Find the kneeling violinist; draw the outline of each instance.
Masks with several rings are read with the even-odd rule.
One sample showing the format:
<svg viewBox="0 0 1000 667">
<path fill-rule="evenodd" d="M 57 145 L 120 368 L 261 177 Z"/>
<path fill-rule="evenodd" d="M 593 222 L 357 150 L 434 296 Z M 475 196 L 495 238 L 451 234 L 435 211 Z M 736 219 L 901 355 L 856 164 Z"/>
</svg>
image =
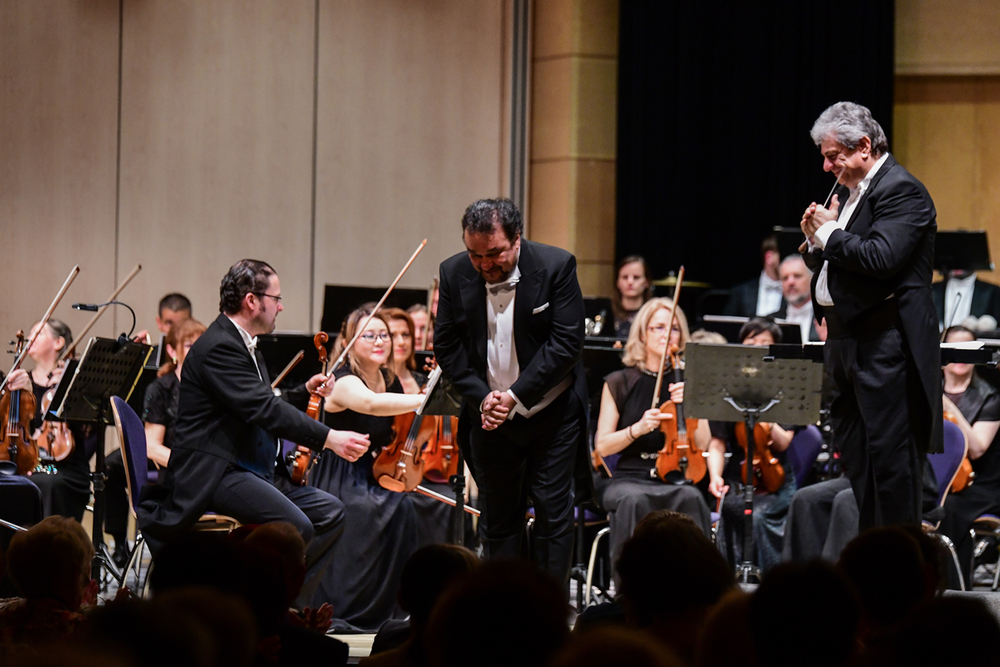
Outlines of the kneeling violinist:
<svg viewBox="0 0 1000 667">
<path fill-rule="evenodd" d="M 707 535 L 711 534 L 710 510 L 701 490 L 693 483 L 666 483 L 655 475 L 658 456 L 668 445 L 661 427 L 667 417 L 659 407 L 650 408 L 656 388 L 658 371 L 666 348 L 670 344 L 682 352 L 689 337 L 687 322 L 683 312 L 677 307 L 676 318 L 672 318 L 672 304 L 668 299 L 656 298 L 647 302 L 641 307 L 632 323 L 623 358 L 624 369 L 608 375 L 603 388 L 599 418 L 595 438 L 595 454 L 604 460 L 612 476 L 603 493 L 602 503 L 610 515 L 612 557 L 615 561 L 621 546 L 631 535 L 637 523 L 652 511 L 666 509 L 682 512 L 690 516 Z M 707 446 L 709 439 L 708 422 L 699 419 L 694 432 L 688 432 L 692 457 L 702 458 L 701 450 Z M 684 382 L 672 382 L 667 387 L 671 403 L 682 405 Z"/>
<path fill-rule="evenodd" d="M 795 475 L 785 467 L 785 452 L 791 444 L 793 433 L 777 424 L 758 424 L 756 431 L 754 465 L 755 488 L 753 520 L 753 535 L 758 565 L 764 570 L 778 563 L 781 557 L 784 525 L 789 505 L 796 489 Z M 742 463 L 745 459 L 745 439 L 742 450 L 737 444 L 741 433 L 746 437 L 743 424 L 712 422 L 708 464 L 710 477 L 709 490 L 716 498 L 726 494 L 722 506 L 722 525 L 718 538 L 718 544 L 733 566 L 743 561 L 744 502 L 742 493 L 726 493 L 731 486 L 737 487 L 742 479 Z M 772 320 L 765 318 L 753 318 L 742 327 L 739 337 L 743 345 L 767 346 L 781 341 L 781 330 Z M 727 446 L 733 453 L 727 466 L 725 460 Z"/>
</svg>

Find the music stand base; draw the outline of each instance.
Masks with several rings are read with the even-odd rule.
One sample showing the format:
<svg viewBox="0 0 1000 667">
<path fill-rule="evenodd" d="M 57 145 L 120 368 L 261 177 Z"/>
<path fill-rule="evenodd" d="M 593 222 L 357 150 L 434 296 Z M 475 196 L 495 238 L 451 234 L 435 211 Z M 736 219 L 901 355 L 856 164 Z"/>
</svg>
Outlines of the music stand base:
<svg viewBox="0 0 1000 667">
<path fill-rule="evenodd" d="M 758 584 L 761 579 L 761 569 L 752 563 L 752 562 L 744 560 L 735 568 L 735 572 L 738 583 L 745 584 L 753 583 L 749 579 L 754 578 Z"/>
</svg>

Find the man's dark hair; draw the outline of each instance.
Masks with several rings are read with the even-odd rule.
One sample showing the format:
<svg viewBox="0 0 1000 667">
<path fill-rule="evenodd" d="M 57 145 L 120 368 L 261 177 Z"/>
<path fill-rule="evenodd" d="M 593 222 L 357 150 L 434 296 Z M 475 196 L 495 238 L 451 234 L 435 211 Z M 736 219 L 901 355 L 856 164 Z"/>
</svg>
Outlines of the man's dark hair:
<svg viewBox="0 0 1000 667">
<path fill-rule="evenodd" d="M 261 295 L 265 293 L 269 286 L 270 277 L 276 274 L 275 270 L 265 262 L 251 259 L 243 259 L 232 266 L 222 281 L 220 288 L 220 312 L 229 315 L 234 315 L 240 311 L 242 302 L 246 295 L 250 293 Z"/>
<path fill-rule="evenodd" d="M 782 333 L 779 327 L 774 320 L 769 317 L 756 317 L 751 319 L 742 326 L 738 335 L 738 339 L 741 343 L 749 337 L 755 336 L 765 331 L 770 332 L 775 343 L 781 343 L 782 339 Z"/>
<path fill-rule="evenodd" d="M 462 219 L 463 236 L 465 232 L 476 234 L 491 234 L 499 225 L 503 230 L 508 240 L 513 243 L 517 236 L 523 234 L 523 223 L 521 214 L 514 203 L 510 200 L 505 198 L 497 199 L 482 199 L 475 202 L 466 209 Z"/>
<path fill-rule="evenodd" d="M 180 293 L 169 293 L 160 300 L 158 309 L 158 313 L 161 317 L 164 310 L 169 310 L 175 312 L 179 312 L 188 311 L 189 314 L 193 314 L 191 302 L 186 296 Z"/>
<path fill-rule="evenodd" d="M 778 253 L 780 259 L 780 251 L 776 234 L 770 234 L 763 239 L 761 244 L 760 253 L 761 261 L 763 262 L 767 253 L 772 252 Z"/>
</svg>

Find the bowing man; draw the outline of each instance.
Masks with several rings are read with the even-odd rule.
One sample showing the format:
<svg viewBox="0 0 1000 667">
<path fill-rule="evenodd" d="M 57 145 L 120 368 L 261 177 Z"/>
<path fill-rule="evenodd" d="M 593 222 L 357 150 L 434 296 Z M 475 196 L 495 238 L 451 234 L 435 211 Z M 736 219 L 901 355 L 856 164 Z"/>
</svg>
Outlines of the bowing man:
<svg viewBox="0 0 1000 667">
<path fill-rule="evenodd" d="M 221 282 L 220 314 L 188 351 L 182 369 L 175 442 L 163 484 L 147 488 L 138 515 L 139 526 L 154 550 L 167 540 L 190 527 L 206 510 L 228 515 L 247 525 L 286 520 L 297 528 L 307 543 L 306 579 L 298 600 L 309 602 L 332 552 L 331 547 L 343 530 L 344 504 L 329 494 L 314 487 L 293 485 L 284 465 L 275 465 L 280 451 L 277 437 L 286 438 L 318 451 L 326 449 L 352 462 L 368 451 L 368 436 L 348 431 L 336 431 L 306 416 L 289 402 L 304 401 L 311 390 L 328 396 L 333 385 L 321 390 L 325 376 L 315 375 L 304 386 L 287 393 L 284 400 L 274 395 L 264 360 L 257 348 L 257 336 L 274 331 L 276 315 L 282 311 L 280 278 L 266 262 L 244 259 L 233 265 Z"/>
<path fill-rule="evenodd" d="M 573 471 L 578 459 L 586 456 L 586 388 L 582 357 L 585 311 L 573 255 L 561 249 L 522 239 L 523 226 L 520 212 L 509 199 L 483 199 L 469 206 L 462 219 L 463 240 L 468 250 L 444 261 L 440 268 L 440 290 L 434 344 L 437 362 L 464 397 L 459 432 L 469 433 L 470 463 L 480 490 L 484 550 L 487 558 L 518 557 L 529 495 L 534 501 L 533 560 L 562 581 L 568 577 L 573 545 Z"/>
<path fill-rule="evenodd" d="M 861 531 L 872 526 L 919 522 L 924 454 L 942 449 L 940 362 L 937 321 L 930 290 L 936 228 L 936 211 L 926 188 L 889 154 L 885 133 L 865 106 L 842 101 L 823 111 L 810 132 L 823 157 L 823 168 L 836 174 L 841 185 L 829 208 L 813 203 L 805 211 L 800 225 L 810 244 L 806 262 L 815 272 L 811 283 L 816 320 L 826 319 L 825 363 L 839 392 L 831 405 L 831 424 L 860 510 L 859 525 Z"/>
</svg>

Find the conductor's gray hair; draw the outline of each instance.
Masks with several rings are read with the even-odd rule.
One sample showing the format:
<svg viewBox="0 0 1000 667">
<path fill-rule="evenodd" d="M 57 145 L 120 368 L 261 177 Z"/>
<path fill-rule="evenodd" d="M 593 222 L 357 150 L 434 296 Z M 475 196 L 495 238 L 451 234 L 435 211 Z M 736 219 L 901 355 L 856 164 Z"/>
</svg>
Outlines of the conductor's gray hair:
<svg viewBox="0 0 1000 667">
<path fill-rule="evenodd" d="M 867 107 L 851 102 L 839 102 L 825 109 L 814 124 L 809 135 L 818 147 L 826 137 L 832 137 L 840 144 L 852 150 L 856 148 L 864 136 L 870 137 L 873 155 L 878 158 L 889 150 L 886 136 L 879 123 L 875 121 Z"/>
</svg>

